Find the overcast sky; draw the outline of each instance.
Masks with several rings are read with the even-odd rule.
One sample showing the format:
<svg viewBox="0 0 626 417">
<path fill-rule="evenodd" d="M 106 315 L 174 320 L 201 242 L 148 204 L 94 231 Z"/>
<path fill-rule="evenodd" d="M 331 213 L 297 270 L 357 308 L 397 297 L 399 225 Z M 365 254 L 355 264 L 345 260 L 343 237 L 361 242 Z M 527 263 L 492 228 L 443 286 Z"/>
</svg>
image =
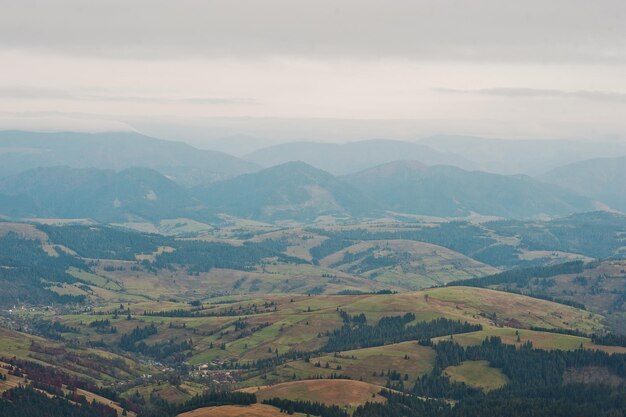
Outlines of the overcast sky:
<svg viewBox="0 0 626 417">
<path fill-rule="evenodd" d="M 148 133 L 196 140 L 239 133 L 283 140 L 294 139 L 347 140 L 372 137 L 416 138 L 436 133 L 446 133 L 525 138 L 600 137 L 626 138 L 626 2 L 622 0 L 472 0 L 394 1 L 344 0 L 226 0 L 222 1 L 156 0 L 0 0 L 0 128 L 93 130 L 134 128 Z"/>
</svg>

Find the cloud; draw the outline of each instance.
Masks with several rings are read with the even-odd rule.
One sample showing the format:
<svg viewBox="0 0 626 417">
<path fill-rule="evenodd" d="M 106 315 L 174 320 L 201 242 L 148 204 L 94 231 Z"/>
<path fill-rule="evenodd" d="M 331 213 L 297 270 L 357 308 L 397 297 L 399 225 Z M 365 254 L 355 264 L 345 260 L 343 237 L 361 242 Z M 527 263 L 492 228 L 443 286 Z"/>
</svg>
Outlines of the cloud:
<svg viewBox="0 0 626 417">
<path fill-rule="evenodd" d="M 219 105 L 238 104 L 258 104 L 258 101 L 251 98 L 223 97 L 189 96 L 182 97 L 170 96 L 165 97 L 152 95 L 123 95 L 115 94 L 99 91 L 72 91 L 34 87 L 22 86 L 11 86 L 7 87 L 0 87 L 0 98 L 11 99 L 48 99 L 100 101 L 121 102 L 152 103 L 183 103 L 203 105 L 206 104 Z"/>
<path fill-rule="evenodd" d="M 601 101 L 622 103 L 626 103 L 626 93 L 607 91 L 568 91 L 552 89 L 518 88 L 498 88 L 468 89 L 433 88 L 433 91 L 444 93 L 478 95 L 517 98 L 563 98 L 567 99 L 572 98 L 576 99 Z"/>
<path fill-rule="evenodd" d="M 418 60 L 495 60 L 540 62 L 593 60 L 626 62 L 626 2 L 620 0 L 553 0 L 504 1 L 500 0 L 395 0 L 391 2 L 376 0 L 184 0 L 88 0 L 2 0 L 0 19 L 0 48 L 16 50 L 32 49 L 46 52 L 86 56 L 139 58 L 214 57 L 318 56 L 382 58 L 388 57 Z"/>
</svg>

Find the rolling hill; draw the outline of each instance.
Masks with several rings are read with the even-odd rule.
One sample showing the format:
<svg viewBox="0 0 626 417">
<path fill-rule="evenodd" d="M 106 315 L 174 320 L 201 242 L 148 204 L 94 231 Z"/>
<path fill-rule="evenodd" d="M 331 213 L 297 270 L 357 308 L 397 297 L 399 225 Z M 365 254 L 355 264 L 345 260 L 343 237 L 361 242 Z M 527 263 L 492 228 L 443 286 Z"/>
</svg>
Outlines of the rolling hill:
<svg viewBox="0 0 626 417">
<path fill-rule="evenodd" d="M 281 144 L 261 149 L 248 155 L 246 159 L 262 166 L 273 166 L 292 161 L 302 161 L 315 167 L 337 175 L 343 175 L 356 172 L 385 163 L 403 159 L 412 159 L 428 165 L 442 164 L 451 165 L 467 168 L 474 168 L 475 164 L 453 153 L 441 152 L 422 144 L 392 140 L 378 139 L 339 144 L 308 142 L 300 142 Z"/>
<path fill-rule="evenodd" d="M 450 217 L 464 217 L 475 213 L 512 218 L 521 218 L 542 215 L 564 215 L 593 209 L 595 205 L 592 200 L 556 186 L 543 183 L 526 176 L 507 176 L 475 171 L 466 171 L 452 166 L 435 166 L 429 167 L 413 161 L 399 161 L 379 166 L 341 178 L 387 209 L 395 212 Z"/>
<path fill-rule="evenodd" d="M 55 133 L 47 133 L 16 131 L 1 131 L 0 136 L 0 177 L 16 174 L 29 169 L 53 166 L 67 166 L 77 168 L 90 168 L 119 170 L 139 166 L 151 168 L 184 185 L 197 185 L 257 170 L 259 167 L 254 164 L 220 152 L 200 150 L 181 142 L 162 140 L 132 132 L 117 132 L 92 134 L 67 132 Z"/>
<path fill-rule="evenodd" d="M 334 268 L 341 271 L 365 277 L 378 282 L 410 289 L 417 289 L 444 284 L 458 278 L 459 280 L 496 273 L 497 269 L 481 263 L 449 249 L 427 243 L 404 240 L 373 240 L 375 241 L 359 242 L 323 258 L 320 262 L 322 266 Z"/>
</svg>

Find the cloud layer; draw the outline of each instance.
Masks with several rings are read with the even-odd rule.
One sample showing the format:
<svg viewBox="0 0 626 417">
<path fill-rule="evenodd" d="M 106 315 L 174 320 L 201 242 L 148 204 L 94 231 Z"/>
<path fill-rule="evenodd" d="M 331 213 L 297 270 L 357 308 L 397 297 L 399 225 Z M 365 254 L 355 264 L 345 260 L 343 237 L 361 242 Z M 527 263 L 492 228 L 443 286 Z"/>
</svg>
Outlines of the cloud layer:
<svg viewBox="0 0 626 417">
<path fill-rule="evenodd" d="M 7 48 L 29 48 L 79 55 L 152 58 L 183 57 L 320 56 L 381 58 L 386 57 L 420 59 L 469 59 L 551 61 L 576 61 L 583 60 L 626 61 L 626 3 L 620 0 L 536 0 L 514 1 L 490 0 L 396 0 L 389 2 L 377 0 L 186 0 L 182 1 L 160 0 L 58 0 L 4 0 L 0 17 L 0 46 Z"/>
<path fill-rule="evenodd" d="M 77 126 L 83 128 L 83 119 L 112 121 L 105 126 L 131 125 L 160 134 L 149 126 L 166 126 L 167 136 L 184 138 L 192 125 L 195 140 L 204 133 L 209 140 L 213 132 L 258 135 L 291 139 L 349 139 L 379 136 L 410 138 L 435 133 L 457 133 L 512 137 L 594 137 L 599 136 L 626 137 L 626 3 L 622 0 L 537 0 L 515 1 L 491 0 L 220 0 L 55 0 L 0 0 L 0 129 L 12 126 L 2 120 L 35 121 L 39 115 L 62 114 L 64 127 L 78 113 Z M 40 120 L 49 124 L 50 115 Z"/>
</svg>

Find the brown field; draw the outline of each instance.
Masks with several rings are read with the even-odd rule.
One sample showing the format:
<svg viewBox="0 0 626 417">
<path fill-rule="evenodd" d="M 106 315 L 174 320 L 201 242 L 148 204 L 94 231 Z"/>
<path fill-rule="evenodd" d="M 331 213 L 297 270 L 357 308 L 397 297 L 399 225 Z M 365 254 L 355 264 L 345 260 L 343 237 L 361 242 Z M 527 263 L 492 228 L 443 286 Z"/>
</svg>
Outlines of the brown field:
<svg viewBox="0 0 626 417">
<path fill-rule="evenodd" d="M 233 405 L 201 408 L 185 413 L 179 414 L 178 417 L 282 417 L 286 414 L 281 413 L 279 409 L 268 405 L 258 404 L 253 404 L 248 406 L 239 406 Z M 300 413 L 295 413 L 294 416 L 302 417 L 305 415 Z"/>
<path fill-rule="evenodd" d="M 6 375 L 7 378 L 6 381 L 0 381 L 0 394 L 7 390 L 14 388 L 23 383 L 25 379 L 10 375 L 6 369 L 0 368 L 0 374 Z M 2 362 L 0 362 L 0 365 L 6 365 Z"/>
<path fill-rule="evenodd" d="M 369 401 L 385 401 L 385 398 L 378 394 L 383 387 L 359 381 L 335 379 L 333 380 L 327 379 L 321 380 L 307 380 L 288 382 L 270 386 L 250 388 L 246 389 L 247 392 L 254 393 L 259 401 L 275 397 L 293 400 L 302 400 L 315 401 L 330 405 L 337 405 L 349 407 L 355 407 Z"/>
<path fill-rule="evenodd" d="M 94 401 L 108 406 L 116 410 L 117 414 L 121 417 L 124 411 L 122 407 L 117 403 L 106 398 L 90 392 L 81 389 L 77 389 L 76 392 L 77 394 L 82 395 L 90 402 Z M 131 417 L 135 417 L 135 413 L 127 411 L 127 415 Z"/>
</svg>

